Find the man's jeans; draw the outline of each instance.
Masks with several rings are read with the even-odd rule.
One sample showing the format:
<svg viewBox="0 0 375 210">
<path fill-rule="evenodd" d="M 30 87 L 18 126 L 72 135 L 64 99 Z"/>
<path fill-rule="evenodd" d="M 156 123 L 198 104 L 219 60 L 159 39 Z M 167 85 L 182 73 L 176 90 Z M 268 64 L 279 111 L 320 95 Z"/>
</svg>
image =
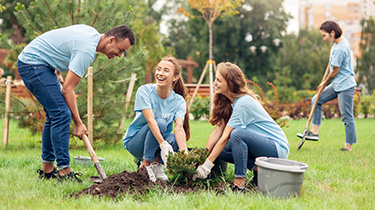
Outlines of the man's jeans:
<svg viewBox="0 0 375 210">
<path fill-rule="evenodd" d="M 227 162 L 234 163 L 235 167 L 235 177 L 246 177 L 246 169 L 253 170 L 255 167 L 255 158 L 263 156 L 270 157 L 274 157 L 278 158 L 277 149 L 274 142 L 270 139 L 266 137 L 258 135 L 251 131 L 245 129 L 237 128 L 231 131 L 229 140 L 225 147 L 219 156 L 223 160 Z"/>
<path fill-rule="evenodd" d="M 71 113 L 61 92 L 61 87 L 54 70 L 48 66 L 36 64 L 26 64 L 18 60 L 17 65 L 19 74 L 30 92 L 34 95 L 43 107 L 46 113 L 46 123 L 45 121 L 42 137 L 42 155 L 43 163 L 52 163 L 56 160 L 59 170 L 70 167 L 69 144 L 69 128 L 71 120 Z"/>
<path fill-rule="evenodd" d="M 346 144 L 354 144 L 357 142 L 356 137 L 356 130 L 353 112 L 353 98 L 355 90 L 355 86 L 342 92 L 336 92 L 333 88 L 332 84 L 328 85 L 323 91 L 320 96 L 315 110 L 313 116 L 312 124 L 319 126 L 321 125 L 322 115 L 322 105 L 331 100 L 338 98 L 338 103 L 341 115 L 341 119 L 345 126 L 346 138 Z M 313 105 L 316 99 L 316 94 L 311 101 Z"/>
</svg>

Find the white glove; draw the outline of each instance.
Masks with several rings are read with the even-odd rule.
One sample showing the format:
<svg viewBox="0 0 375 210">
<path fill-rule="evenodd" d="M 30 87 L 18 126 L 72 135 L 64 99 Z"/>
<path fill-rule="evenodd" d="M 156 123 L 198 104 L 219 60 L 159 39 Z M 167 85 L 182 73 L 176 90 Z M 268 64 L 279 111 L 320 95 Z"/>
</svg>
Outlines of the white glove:
<svg viewBox="0 0 375 210">
<path fill-rule="evenodd" d="M 164 163 L 165 166 L 167 163 L 168 156 L 170 152 L 173 154 L 174 154 L 173 148 L 172 147 L 167 141 L 163 141 L 159 146 L 161 150 L 161 157 Z"/>
<path fill-rule="evenodd" d="M 193 176 L 193 180 L 194 182 L 197 178 L 201 179 L 205 179 L 210 174 L 211 170 L 214 165 L 210 160 L 206 159 L 206 161 L 196 169 L 197 174 Z"/>
</svg>

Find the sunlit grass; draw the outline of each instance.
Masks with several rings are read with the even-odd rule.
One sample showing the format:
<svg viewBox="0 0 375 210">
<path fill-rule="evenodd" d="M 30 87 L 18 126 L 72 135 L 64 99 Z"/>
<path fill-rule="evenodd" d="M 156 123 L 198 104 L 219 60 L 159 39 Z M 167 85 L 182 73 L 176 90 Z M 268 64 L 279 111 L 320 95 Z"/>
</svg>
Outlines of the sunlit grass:
<svg viewBox="0 0 375 210">
<path fill-rule="evenodd" d="M 107 198 L 101 199 L 84 196 L 77 199 L 70 198 L 69 194 L 91 186 L 90 176 L 97 175 L 95 168 L 91 165 L 85 166 L 74 163 L 73 156 L 89 156 L 82 141 L 77 141 L 74 148 L 70 150 L 72 170 L 83 173 L 84 184 L 68 183 L 61 184 L 56 181 L 38 181 L 36 170 L 41 168 L 41 135 L 32 136 L 27 130 L 18 128 L 15 122 L 11 121 L 8 147 L 0 149 L 0 209 L 142 209 L 299 209 L 373 209 L 375 205 L 375 172 L 374 168 L 375 144 L 375 119 L 356 119 L 358 144 L 353 147 L 353 152 L 340 152 L 339 149 L 343 147 L 345 142 L 345 133 L 343 124 L 339 119 L 323 120 L 320 132 L 320 140 L 316 142 L 307 141 L 300 151 L 294 151 L 301 140 L 294 135 L 303 131 L 307 120 L 290 120 L 288 128 L 283 128 L 288 138 L 291 148 L 289 159 L 305 163 L 309 166 L 304 179 L 301 196 L 297 198 L 281 199 L 273 199 L 265 197 L 257 193 L 235 194 L 229 191 L 222 195 L 203 191 L 198 193 L 184 195 L 176 194 L 172 195 L 159 191 L 155 191 L 140 199 L 135 199 L 128 195 L 119 198 L 114 201 Z M 107 174 L 119 173 L 124 170 L 135 171 L 137 167 L 132 157 L 122 146 L 120 138 L 118 144 L 101 146 L 95 149 L 96 154 L 106 160 L 100 162 Z M 188 142 L 188 147 L 204 147 L 208 137 L 213 128 L 207 121 L 191 121 L 191 138 Z M 229 165 L 228 171 L 230 178 L 233 173 L 233 165 Z M 0 120 L 0 135 L 3 136 L 3 120 Z"/>
</svg>

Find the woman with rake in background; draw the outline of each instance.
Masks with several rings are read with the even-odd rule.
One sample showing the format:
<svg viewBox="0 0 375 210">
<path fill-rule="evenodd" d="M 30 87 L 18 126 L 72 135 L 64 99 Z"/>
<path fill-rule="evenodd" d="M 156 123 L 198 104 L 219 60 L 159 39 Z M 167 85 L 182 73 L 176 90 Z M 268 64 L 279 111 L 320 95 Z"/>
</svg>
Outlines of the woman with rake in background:
<svg viewBox="0 0 375 210">
<path fill-rule="evenodd" d="M 244 190 L 246 174 L 247 169 L 254 171 L 254 176 L 251 183 L 252 187 L 257 187 L 257 175 L 255 163 L 255 159 L 261 156 L 281 158 L 287 158 L 289 153 L 289 145 L 286 136 L 281 128 L 270 116 L 262 106 L 258 98 L 247 86 L 247 81 L 245 76 L 241 70 L 237 65 L 228 62 L 218 64 L 214 87 L 215 93 L 213 110 L 209 122 L 216 126 L 209 138 L 206 146 L 210 152 L 210 154 L 205 162 L 197 168 L 197 174 L 195 178 L 205 179 L 210 172 L 214 162 L 218 157 L 227 162 L 234 163 L 235 167 L 235 178 L 232 187 L 233 190 Z"/>
<path fill-rule="evenodd" d="M 188 113 L 185 99 L 188 93 L 181 75 L 181 67 L 178 63 L 177 59 L 173 57 L 165 57 L 159 63 L 156 69 L 155 74 L 156 84 L 147 84 L 142 86 L 137 90 L 134 108 L 136 115 L 134 120 L 129 126 L 126 132 L 123 140 L 124 144 L 123 147 L 129 151 L 132 155 L 138 159 L 142 159 L 141 167 L 145 167 L 149 175 L 151 181 L 155 182 L 156 179 L 169 180 L 163 170 L 161 163 L 166 164 L 169 152 L 173 152 L 178 150 L 183 151 L 187 151 L 186 141 L 190 138 L 190 133 Z M 173 129 L 173 122 L 175 123 L 174 134 L 172 133 Z"/>
<path fill-rule="evenodd" d="M 356 84 L 354 76 L 354 71 L 351 59 L 350 50 L 350 45 L 347 39 L 342 36 L 342 30 L 336 22 L 332 21 L 326 21 L 321 25 L 320 30 L 323 40 L 329 43 L 334 43 L 331 49 L 329 63 L 327 68 L 329 68 L 330 72 L 326 78 L 322 82 L 317 89 L 324 88 L 318 100 L 312 119 L 312 129 L 307 133 L 306 140 L 319 141 L 319 128 L 321 124 L 322 116 L 322 105 L 338 97 L 338 103 L 341 115 L 341 118 L 345 125 L 346 139 L 345 146 L 340 151 L 352 151 L 352 145 L 356 143 L 356 130 L 353 112 L 353 98 L 355 91 Z M 297 133 L 298 137 L 303 138 L 303 134 Z M 312 100 L 313 105 L 317 96 L 315 95 Z M 326 86 L 331 80 L 333 82 L 326 87 Z"/>
</svg>

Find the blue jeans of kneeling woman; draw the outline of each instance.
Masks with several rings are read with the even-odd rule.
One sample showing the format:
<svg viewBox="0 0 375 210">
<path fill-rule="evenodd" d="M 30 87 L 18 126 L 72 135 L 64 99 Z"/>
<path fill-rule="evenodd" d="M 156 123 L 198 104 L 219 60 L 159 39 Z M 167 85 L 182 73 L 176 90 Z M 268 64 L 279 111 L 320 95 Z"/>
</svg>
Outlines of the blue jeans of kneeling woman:
<svg viewBox="0 0 375 210">
<path fill-rule="evenodd" d="M 46 121 L 44 125 L 42 137 L 42 155 L 43 163 L 52 163 L 56 160 L 59 170 L 70 167 L 69 144 L 69 128 L 71 121 L 71 113 L 63 95 L 62 96 L 61 87 L 54 70 L 50 66 L 35 64 L 26 64 L 18 60 L 17 65 L 19 74 L 24 82 L 25 85 L 28 89 L 37 99 L 44 108 L 46 115 Z"/>
<path fill-rule="evenodd" d="M 160 154 L 159 142 L 156 139 L 150 129 L 149 125 L 147 124 L 142 127 L 135 136 L 126 143 L 126 148 L 135 158 L 149 161 L 153 161 L 157 157 L 160 163 L 163 163 Z M 173 148 L 174 152 L 178 150 L 178 146 L 175 137 L 173 133 L 166 134 L 167 128 L 167 122 L 163 119 L 157 118 L 156 121 L 162 136 Z"/>
<path fill-rule="evenodd" d="M 274 157 L 278 158 L 278 154 L 277 149 L 274 142 L 270 139 L 266 137 L 258 135 L 251 131 L 245 129 L 237 128 L 232 130 L 229 140 L 225 147 L 219 156 L 223 160 L 230 163 L 234 163 L 235 167 L 235 178 L 246 177 L 246 169 L 253 170 L 255 167 L 255 158 L 263 156 L 270 157 Z"/>
</svg>

